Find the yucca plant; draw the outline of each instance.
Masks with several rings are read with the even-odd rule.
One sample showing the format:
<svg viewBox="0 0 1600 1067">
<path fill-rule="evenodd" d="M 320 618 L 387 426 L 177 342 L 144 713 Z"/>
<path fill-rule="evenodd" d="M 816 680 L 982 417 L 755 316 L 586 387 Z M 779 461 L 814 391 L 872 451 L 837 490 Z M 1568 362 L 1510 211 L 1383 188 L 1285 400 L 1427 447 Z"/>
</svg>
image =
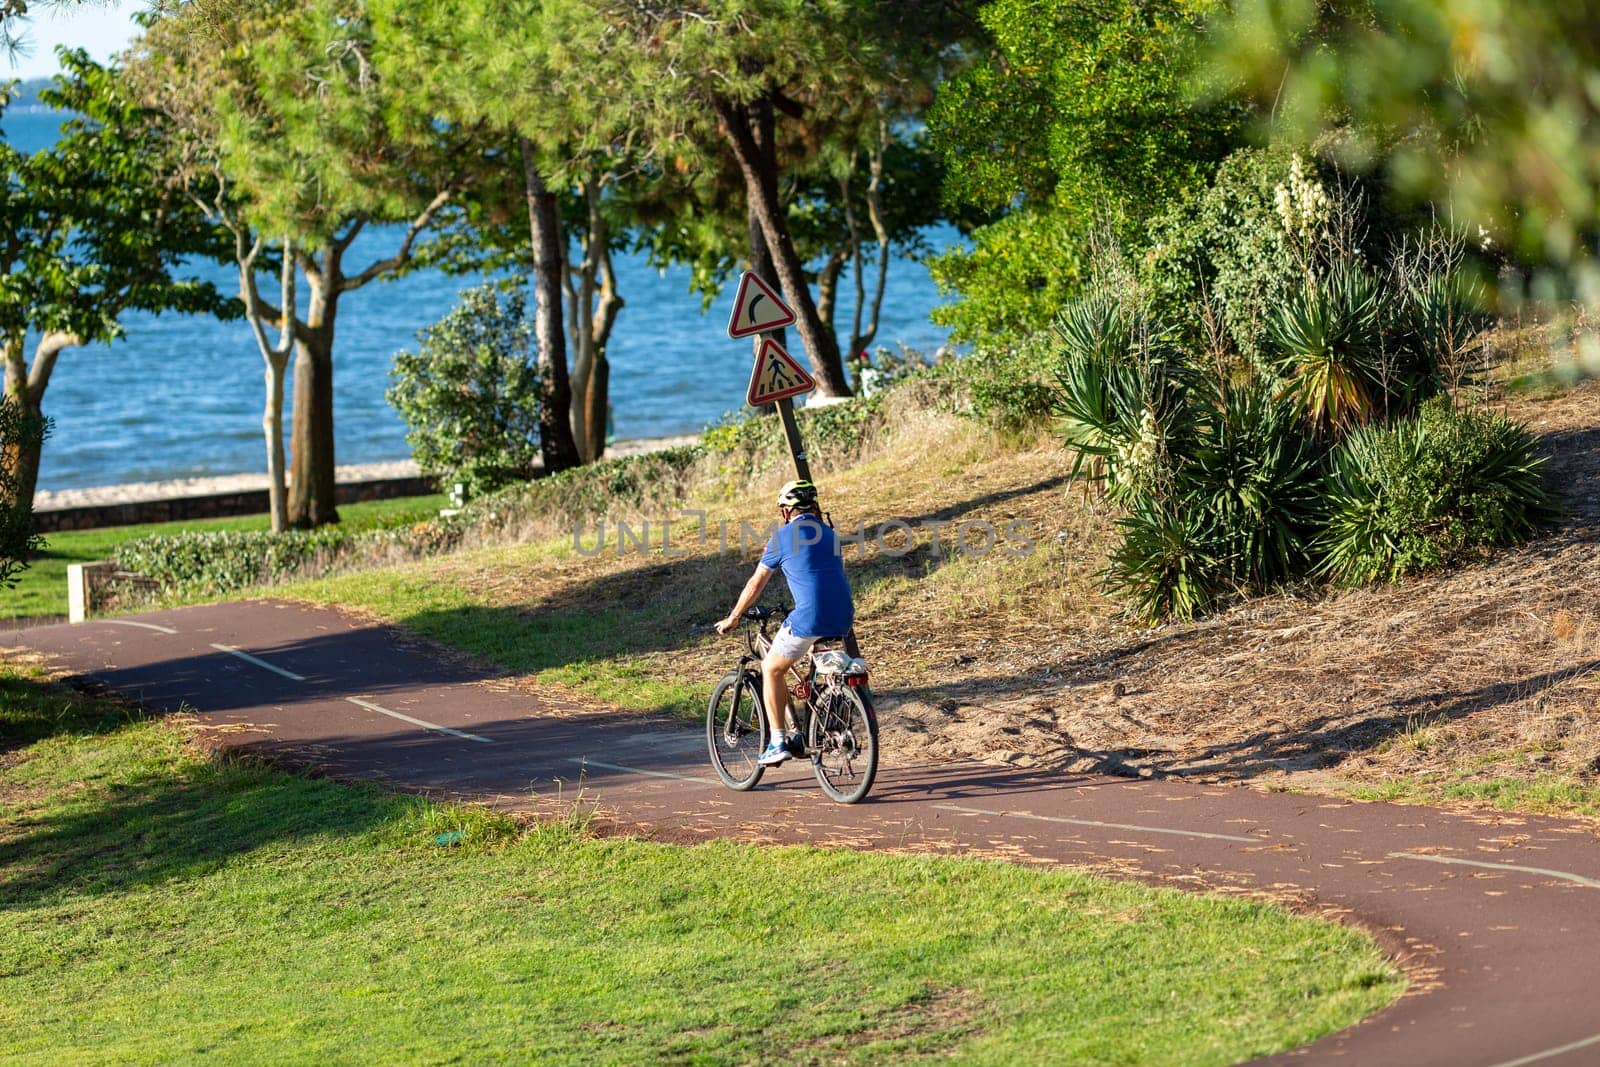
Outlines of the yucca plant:
<svg viewBox="0 0 1600 1067">
<path fill-rule="evenodd" d="M 1127 515 L 1117 520 L 1123 540 L 1112 552 L 1104 575 L 1107 589 L 1125 598 L 1130 615 L 1152 624 L 1168 617 L 1187 621 L 1207 612 L 1227 590 L 1226 573 L 1218 552 L 1213 528 L 1205 514 L 1148 498 Z"/>
<path fill-rule="evenodd" d="M 1276 371 L 1283 381 L 1278 395 L 1291 401 L 1297 413 L 1318 433 L 1340 435 L 1380 414 L 1383 359 L 1383 328 L 1380 291 L 1373 278 L 1357 266 L 1336 266 L 1319 284 L 1305 286 L 1269 316 L 1267 335 Z"/>
<path fill-rule="evenodd" d="M 1560 499 L 1546 481 L 1534 438 L 1525 428 L 1498 414 L 1454 407 L 1444 395 L 1428 401 L 1417 416 L 1383 427 L 1366 427 L 1352 434 L 1333 455 L 1328 478 L 1328 511 L 1318 549 L 1322 557 L 1316 572 L 1341 583 L 1354 584 L 1376 580 L 1393 581 L 1404 575 L 1451 564 L 1475 551 L 1519 542 L 1559 517 Z"/>
<path fill-rule="evenodd" d="M 1184 507 L 1210 516 L 1222 564 L 1235 582 L 1259 591 L 1304 572 L 1318 520 L 1318 495 L 1323 487 L 1319 448 L 1305 431 L 1289 402 L 1260 385 L 1222 383 L 1216 387 L 1193 449 L 1179 469 L 1179 491 Z"/>
<path fill-rule="evenodd" d="M 1483 310 L 1485 298 L 1482 287 L 1457 271 L 1431 273 L 1405 287 L 1397 338 L 1406 356 L 1406 384 L 1417 403 L 1442 390 L 1447 383 L 1461 385 L 1467 376 L 1467 361 L 1478 340 L 1492 320 Z"/>
<path fill-rule="evenodd" d="M 1133 479 L 1119 476 L 1118 467 L 1153 463 L 1166 440 L 1187 430 L 1185 394 L 1189 377 L 1176 352 L 1168 346 L 1170 334 L 1152 321 L 1147 313 L 1103 292 L 1093 293 L 1065 308 L 1053 329 L 1058 350 L 1056 418 L 1066 445 L 1074 452 L 1073 479 L 1087 471 L 1090 478 L 1126 487 Z"/>
</svg>

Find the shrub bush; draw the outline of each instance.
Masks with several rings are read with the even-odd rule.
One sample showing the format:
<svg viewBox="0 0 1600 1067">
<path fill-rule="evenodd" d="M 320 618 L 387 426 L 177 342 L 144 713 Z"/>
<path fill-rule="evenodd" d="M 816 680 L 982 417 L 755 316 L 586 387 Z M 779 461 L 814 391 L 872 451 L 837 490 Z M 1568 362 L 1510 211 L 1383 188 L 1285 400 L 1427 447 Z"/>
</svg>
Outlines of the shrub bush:
<svg viewBox="0 0 1600 1067">
<path fill-rule="evenodd" d="M 191 594 L 218 594 L 236 591 L 304 572 L 312 562 L 330 563 L 351 537 L 336 526 L 309 531 L 197 531 L 135 539 L 118 545 L 113 556 L 119 568 L 155 579 L 163 589 Z"/>
<path fill-rule="evenodd" d="M 1455 407 L 1445 396 L 1427 402 L 1416 417 L 1356 431 L 1333 455 L 1329 476 L 1327 521 L 1319 546 L 1323 557 L 1318 572 L 1344 584 L 1387 580 L 1449 564 L 1486 548 L 1516 543 L 1558 516 L 1557 498 L 1544 479 L 1532 434 L 1499 414 Z"/>
<path fill-rule="evenodd" d="M 1220 385 L 1204 410 L 1191 451 L 1180 458 L 1174 492 L 1180 507 L 1208 517 L 1212 542 L 1209 550 L 1227 581 L 1239 590 L 1267 588 L 1304 574 L 1317 528 L 1319 490 L 1323 487 L 1319 448 L 1301 430 L 1291 406 L 1262 385 Z"/>
<path fill-rule="evenodd" d="M 419 351 L 397 353 L 386 398 L 407 424 L 406 438 L 421 469 L 446 484 L 460 482 L 475 496 L 529 477 L 540 454 L 539 391 L 532 336 L 520 284 L 505 294 L 492 282 L 465 291 L 457 304 L 442 320 L 418 332 Z"/>
<path fill-rule="evenodd" d="M 1176 203 L 1152 224 L 1153 240 L 1140 265 L 1140 277 L 1152 294 L 1159 312 L 1185 324 L 1191 342 L 1200 340 L 1194 309 L 1209 300 L 1224 331 L 1239 353 L 1253 361 L 1261 356 L 1268 311 L 1282 301 L 1303 276 L 1275 204 L 1275 189 L 1286 181 L 1293 156 L 1277 149 L 1240 149 L 1229 156 L 1219 166 L 1208 189 Z"/>
<path fill-rule="evenodd" d="M 1107 589 L 1125 598 L 1130 614 L 1151 623 L 1168 617 L 1190 619 L 1210 611 L 1226 590 L 1222 568 L 1214 552 L 1217 538 L 1207 515 L 1151 494 L 1138 501 L 1130 512 L 1116 521 L 1123 539 L 1111 554 L 1105 573 Z"/>
<path fill-rule="evenodd" d="M 1080 474 L 1086 460 L 1115 500 L 1126 505 L 1150 487 L 1168 465 L 1168 452 L 1192 430 L 1186 400 L 1191 376 L 1180 352 L 1169 345 L 1170 332 L 1154 322 L 1143 308 L 1098 289 L 1066 308 L 1053 330 L 1057 349 L 1057 391 L 1054 412 L 1066 443 L 1076 454 L 1072 476 Z"/>
<path fill-rule="evenodd" d="M 1355 265 L 1341 265 L 1315 284 L 1297 286 L 1269 315 L 1265 341 L 1271 365 L 1284 382 L 1282 392 L 1314 432 L 1332 435 L 1366 422 L 1388 409 L 1385 400 L 1384 297 L 1374 279 Z"/>
<path fill-rule="evenodd" d="M 25 567 L 31 554 L 43 547 L 44 539 L 34 532 L 31 503 L 22 501 L 16 473 L 11 466 L 0 459 L 0 589 L 15 586 L 17 573 Z M 49 432 L 49 421 L 29 412 L 20 403 L 0 396 L 0 457 L 13 451 L 39 447 Z"/>
<path fill-rule="evenodd" d="M 1013 344 L 984 346 L 961 360 L 935 369 L 934 376 L 959 385 L 964 404 L 963 412 L 1003 432 L 1020 434 L 1049 420 L 1053 410 L 1055 392 L 1051 383 L 1055 372 L 1053 346 L 1047 336 L 1037 334 Z"/>
</svg>

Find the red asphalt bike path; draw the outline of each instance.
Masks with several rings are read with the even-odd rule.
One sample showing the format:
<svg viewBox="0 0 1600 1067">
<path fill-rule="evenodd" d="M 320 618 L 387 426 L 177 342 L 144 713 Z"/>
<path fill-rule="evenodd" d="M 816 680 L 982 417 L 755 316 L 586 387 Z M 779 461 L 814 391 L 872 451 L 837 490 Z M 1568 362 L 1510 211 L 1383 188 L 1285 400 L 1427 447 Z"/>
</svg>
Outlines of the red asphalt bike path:
<svg viewBox="0 0 1600 1067">
<path fill-rule="evenodd" d="M 0 633 L 0 650 L 31 653 L 156 711 L 190 710 L 226 744 L 315 765 L 326 772 L 528 812 L 561 813 L 577 801 L 595 808 L 601 824 L 682 843 L 713 838 L 981 856 L 1068 865 L 1190 889 L 1265 896 L 1363 925 L 1404 964 L 1412 985 L 1399 1002 L 1349 1029 L 1263 1062 L 1422 1065 L 1600 1064 L 1600 835 L 1593 824 L 1554 818 L 1357 802 L 1215 785 L 1024 771 L 982 764 L 887 761 L 867 802 L 843 808 L 822 797 L 804 760 L 770 772 L 755 792 L 736 794 L 716 783 L 700 729 L 553 698 L 422 643 L 398 628 L 361 621 L 333 610 L 271 600 L 216 605 Z"/>
</svg>

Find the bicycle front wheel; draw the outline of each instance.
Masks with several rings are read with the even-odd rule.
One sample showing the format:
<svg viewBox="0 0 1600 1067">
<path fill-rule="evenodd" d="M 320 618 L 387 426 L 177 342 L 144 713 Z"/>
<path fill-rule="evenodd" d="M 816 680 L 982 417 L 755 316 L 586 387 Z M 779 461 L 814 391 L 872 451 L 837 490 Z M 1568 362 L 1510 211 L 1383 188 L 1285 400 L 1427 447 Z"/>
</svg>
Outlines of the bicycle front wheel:
<svg viewBox="0 0 1600 1067">
<path fill-rule="evenodd" d="M 832 800 L 846 804 L 858 802 L 866 796 L 875 778 L 878 760 L 878 730 L 875 714 L 854 688 L 839 686 L 822 693 L 813 712 L 808 733 L 808 743 L 816 777 L 824 793 Z"/>
<path fill-rule="evenodd" d="M 761 779 L 764 769 L 758 761 L 767 739 L 768 730 L 759 690 L 752 675 L 734 670 L 718 682 L 708 705 L 706 728 L 707 743 L 712 763 L 721 781 L 732 790 L 745 791 L 754 788 Z"/>
</svg>

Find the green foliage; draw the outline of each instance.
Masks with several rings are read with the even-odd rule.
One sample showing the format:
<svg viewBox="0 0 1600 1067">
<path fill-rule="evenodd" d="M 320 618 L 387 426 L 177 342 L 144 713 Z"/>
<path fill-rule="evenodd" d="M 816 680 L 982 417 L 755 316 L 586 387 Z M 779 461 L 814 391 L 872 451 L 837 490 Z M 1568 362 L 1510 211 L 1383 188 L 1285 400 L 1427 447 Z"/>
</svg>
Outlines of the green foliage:
<svg viewBox="0 0 1600 1067">
<path fill-rule="evenodd" d="M 1480 337 L 1493 322 L 1485 311 L 1486 295 L 1483 288 L 1460 267 L 1458 257 L 1448 256 L 1443 268 L 1425 271 L 1420 278 L 1400 279 L 1404 286 L 1398 323 L 1399 345 L 1405 357 L 1407 373 L 1425 395 L 1429 384 L 1460 384 L 1473 380 L 1473 369 L 1467 365 Z"/>
<path fill-rule="evenodd" d="M 181 193 L 162 181 L 153 161 L 174 133 L 153 111 L 138 104 L 115 70 L 95 63 L 81 49 L 61 52 L 62 70 L 40 94 L 40 101 L 69 115 L 56 142 L 30 157 L 0 140 L 5 206 L 0 213 L 0 244 L 8 250 L 4 283 L 0 288 L 0 337 L 20 351 L 25 333 L 66 334 L 78 345 L 120 337 L 122 315 L 129 310 L 202 312 L 237 315 L 238 305 L 221 297 L 211 282 L 184 276 L 192 257 L 223 259 L 232 247 Z M 0 91 L 0 111 L 12 100 L 15 83 Z"/>
<path fill-rule="evenodd" d="M 1053 330 L 1057 424 L 1074 459 L 1072 474 L 1093 480 L 1126 513 L 1117 521 L 1122 537 L 1104 572 L 1108 587 L 1126 596 L 1130 613 L 1148 622 L 1211 610 L 1232 595 L 1260 592 L 1311 574 L 1328 538 L 1328 468 L 1336 463 L 1333 445 L 1362 425 L 1406 417 L 1422 399 L 1449 385 L 1448 365 L 1470 347 L 1483 322 L 1454 272 L 1459 244 L 1437 235 L 1397 253 L 1394 270 L 1378 276 L 1353 263 L 1313 224 L 1289 234 L 1296 281 L 1269 314 L 1265 351 L 1255 367 L 1214 350 L 1202 362 L 1184 342 L 1185 331 L 1166 328 L 1147 304 L 1148 292 L 1117 273 L 1106 274 L 1089 294 L 1066 307 Z M 1431 532 L 1432 517 L 1410 505 L 1366 536 L 1418 536 L 1441 563 L 1459 553 L 1459 545 L 1509 543 L 1533 527 L 1514 518 L 1531 507 L 1517 492 L 1479 494 L 1482 509 L 1504 508 L 1503 526 L 1489 536 L 1476 531 L 1442 537 Z M 1502 442 L 1499 459 L 1473 458 L 1470 434 L 1446 433 L 1448 407 L 1425 416 L 1433 448 L 1453 457 L 1427 466 L 1411 456 L 1408 469 L 1448 485 L 1442 465 L 1483 463 L 1509 482 L 1521 468 L 1512 444 Z M 1354 482 L 1347 510 L 1356 515 L 1389 499 L 1389 491 Z M 1525 433 L 1507 424 L 1499 432 L 1515 435 L 1525 451 L 1533 446 Z M 1299 223 L 1293 194 L 1288 194 L 1287 221 Z M 1354 454 L 1365 456 L 1375 447 L 1363 437 Z M 1314 199 L 1301 179 L 1302 200 Z M 1191 316 L 1189 336 L 1200 329 Z"/>
<path fill-rule="evenodd" d="M 910 383 L 904 381 L 899 387 L 867 397 L 855 397 L 847 403 L 798 410 L 795 415 L 813 467 L 819 469 L 828 464 L 844 464 L 855 458 L 872 440 L 899 401 L 898 390 L 907 388 Z M 787 445 L 780 419 L 747 411 L 742 417 L 708 429 L 701 440 L 705 451 L 717 462 L 720 487 L 727 496 L 741 491 L 750 481 L 788 461 Z"/>
<path fill-rule="evenodd" d="M 469 503 L 460 518 L 462 524 L 480 531 L 541 520 L 568 526 L 611 514 L 646 508 L 655 505 L 669 506 L 682 501 L 705 453 L 703 446 L 692 445 L 638 455 L 606 459 L 507 488 Z"/>
<path fill-rule="evenodd" d="M 397 354 L 386 398 L 407 425 L 406 439 L 421 469 L 444 484 L 463 483 L 474 497 L 530 477 L 540 452 L 540 396 L 532 330 L 527 320 L 520 279 L 506 292 L 493 282 L 468 289 L 444 319 L 418 332 L 419 349 Z"/>
<path fill-rule="evenodd" d="M 1171 203 L 1152 223 L 1150 246 L 1140 258 L 1140 275 L 1162 313 L 1193 322 L 1195 309 L 1209 302 L 1219 326 L 1237 351 L 1252 361 L 1260 358 L 1268 313 L 1303 282 L 1304 276 L 1275 205 L 1275 189 L 1287 179 L 1291 157 L 1282 150 L 1240 149 L 1221 162 L 1209 186 Z M 1191 330 L 1197 341 L 1199 322 Z"/>
<path fill-rule="evenodd" d="M 1055 391 L 1052 383 L 1055 353 L 1052 343 L 1041 333 L 1010 343 L 989 343 L 967 356 L 934 368 L 923 377 L 941 393 L 937 406 L 965 414 L 1008 433 L 1023 432 L 1050 419 L 1055 408 Z"/>
<path fill-rule="evenodd" d="M 1465 6 L 1445 0 L 1370 0 L 1356 5 L 1246 0 L 1219 9 L 1208 60 L 1220 93 L 1249 92 L 1272 136 L 1311 146 L 1329 130 L 1341 130 L 1341 162 L 1382 173 L 1398 192 L 1472 228 L 1483 226 L 1496 246 L 1556 268 L 1540 287 L 1546 294 L 1564 288 L 1592 301 L 1600 283 L 1600 266 L 1593 254 L 1593 235 L 1600 222 L 1600 157 L 1593 152 L 1588 133 L 1600 118 L 1593 73 L 1600 65 L 1600 38 L 1593 33 L 1593 10 L 1581 4 L 1487 0 Z"/>
<path fill-rule="evenodd" d="M 1107 589 L 1126 598 L 1130 614 L 1152 623 L 1165 618 L 1191 619 L 1210 610 L 1226 591 L 1221 563 L 1214 554 L 1215 537 L 1207 516 L 1197 511 L 1187 511 L 1174 503 L 1148 498 L 1140 500 L 1130 513 L 1116 520 L 1124 539 L 1112 552 L 1105 574 Z"/>
<path fill-rule="evenodd" d="M 327 562 L 345 546 L 349 536 L 336 526 L 275 534 L 266 530 L 199 531 L 137 539 L 118 545 L 113 556 L 120 569 L 153 578 L 166 590 L 188 594 L 213 594 L 228 593 L 301 573 L 318 562 Z"/>
<path fill-rule="evenodd" d="M 1090 233 L 1108 221 L 1126 246 L 1143 247 L 1144 221 L 1182 191 L 1197 188 L 1233 144 L 1239 113 L 1227 105 L 1193 104 L 1185 86 L 1200 21 L 1214 5 L 1206 0 L 1101 0 L 1090 4 L 1042 5 L 1026 0 L 997 0 L 982 7 L 978 17 L 994 42 L 969 69 L 942 85 L 927 118 L 934 144 L 945 154 L 947 200 L 1009 215 L 975 232 L 973 249 L 956 249 L 933 262 L 934 277 L 961 302 L 940 309 L 936 318 L 959 340 L 1014 337 L 1043 326 L 1085 281 Z"/>
<path fill-rule="evenodd" d="M 1066 445 L 1075 452 L 1074 478 L 1089 460 L 1093 478 L 1102 479 L 1114 499 L 1127 504 L 1163 473 L 1173 441 L 1186 439 L 1192 427 L 1187 408 L 1190 373 L 1178 351 L 1171 346 L 1171 332 L 1155 321 L 1138 299 L 1113 291 L 1113 282 L 1103 279 L 1092 292 L 1069 305 L 1055 323 L 1057 404 L 1055 410 Z"/>
<path fill-rule="evenodd" d="M 43 537 L 34 534 L 31 501 L 19 493 L 18 476 L 12 463 L 0 463 L 0 587 L 15 587 L 17 574 L 28 565 L 29 556 L 43 546 Z M 0 395 L 0 454 L 36 448 L 42 443 L 49 430 L 48 421 L 32 414 L 16 401 Z"/>
<path fill-rule="evenodd" d="M 1385 580 L 1454 563 L 1485 548 L 1516 543 L 1557 517 L 1557 497 L 1545 480 L 1533 436 L 1500 414 L 1456 407 L 1443 397 L 1427 402 L 1417 416 L 1388 425 L 1359 429 L 1334 453 L 1329 477 L 1327 526 L 1319 545 L 1323 558 L 1318 572 L 1345 584 Z"/>
<path fill-rule="evenodd" d="M 932 321 L 949 330 L 952 341 L 977 341 L 995 344 L 1019 341 L 1031 332 L 1045 328 L 1060 307 L 1080 291 L 1090 271 L 1086 235 L 1094 225 L 1094 218 L 1024 205 L 974 232 L 972 247 L 955 246 L 928 260 L 929 270 L 941 294 L 958 298 L 933 310 Z"/>
<path fill-rule="evenodd" d="M 1383 298 L 1374 279 L 1361 269 L 1346 264 L 1315 284 L 1301 286 L 1268 315 L 1268 352 L 1284 382 L 1283 394 L 1291 400 L 1297 413 L 1318 433 L 1341 433 L 1366 422 L 1384 410 L 1384 315 Z"/>
<path fill-rule="evenodd" d="M 1110 423 L 1109 443 L 1093 453 L 1076 444 L 1080 457 L 1097 455 L 1104 466 L 1090 468 L 1090 476 L 1103 481 L 1110 497 L 1130 511 L 1117 521 L 1124 540 L 1112 554 L 1107 571 L 1108 587 L 1128 597 L 1130 613 L 1151 623 L 1167 616 L 1187 619 L 1210 609 L 1234 591 L 1267 589 L 1304 573 L 1316 525 L 1321 453 L 1289 405 L 1261 384 L 1223 384 L 1200 388 L 1182 386 L 1169 390 L 1167 403 L 1149 406 L 1140 392 L 1110 400 L 1109 407 L 1144 411 L 1135 429 L 1127 413 Z M 1063 376 L 1063 400 L 1074 384 Z"/>
<path fill-rule="evenodd" d="M 1200 417 L 1202 425 L 1178 469 L 1177 498 L 1182 509 L 1208 517 L 1220 573 L 1238 589 L 1267 589 L 1305 573 L 1318 516 L 1318 494 L 1321 487 L 1321 449 L 1303 433 L 1291 406 L 1260 384 L 1222 384 Z"/>
</svg>

